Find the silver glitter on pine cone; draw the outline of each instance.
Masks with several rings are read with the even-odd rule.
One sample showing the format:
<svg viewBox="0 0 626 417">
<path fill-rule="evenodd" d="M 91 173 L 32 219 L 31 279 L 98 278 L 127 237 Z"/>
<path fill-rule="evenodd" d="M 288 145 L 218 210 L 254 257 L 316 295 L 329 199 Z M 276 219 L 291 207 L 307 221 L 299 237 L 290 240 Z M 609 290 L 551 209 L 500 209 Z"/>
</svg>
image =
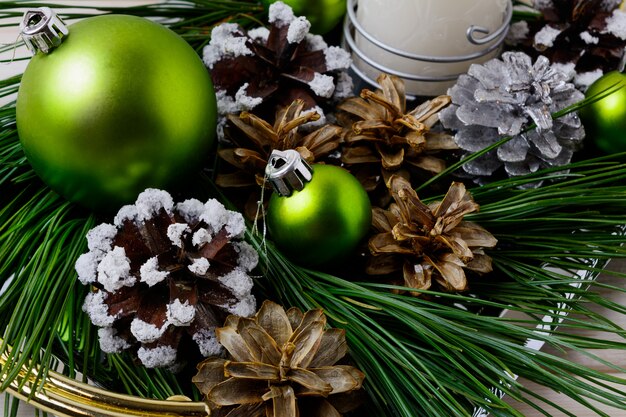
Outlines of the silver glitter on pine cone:
<svg viewBox="0 0 626 417">
<path fill-rule="evenodd" d="M 545 57 L 540 56 L 534 64 L 529 56 L 520 52 L 505 52 L 500 59 L 494 59 L 484 64 L 473 64 L 466 75 L 461 75 L 457 83 L 447 92 L 452 98 L 452 105 L 438 113 L 445 127 L 456 131 L 455 140 L 459 147 L 469 153 L 477 152 L 507 136 L 513 137 L 510 141 L 482 157 L 464 164 L 463 169 L 479 183 L 485 182 L 502 167 L 508 176 L 518 176 L 532 173 L 543 168 L 561 166 L 569 163 L 573 154 L 580 146 L 585 135 L 584 128 L 575 112 L 554 120 L 550 115 L 582 100 L 585 95 L 568 82 L 567 76 L 553 68 Z M 524 133 L 525 129 L 534 123 L 536 128 Z"/>
<path fill-rule="evenodd" d="M 221 354 L 221 348 L 216 338 L 215 331 L 229 314 L 247 317 L 256 312 L 256 301 L 252 293 L 253 281 L 249 274 L 258 262 L 258 255 L 250 245 L 242 240 L 245 230 L 245 223 L 241 214 L 227 210 L 216 200 L 210 200 L 205 203 L 192 199 L 175 205 L 167 191 L 149 189 L 140 194 L 135 204 L 123 207 L 118 213 L 113 224 L 102 223 L 87 233 L 88 252 L 80 256 L 75 267 L 80 281 L 92 288 L 83 305 L 93 324 L 99 327 L 99 342 L 104 353 L 118 353 L 124 350 L 134 352 L 145 367 L 175 367 L 184 363 L 190 356 L 198 353 L 206 357 Z"/>
</svg>

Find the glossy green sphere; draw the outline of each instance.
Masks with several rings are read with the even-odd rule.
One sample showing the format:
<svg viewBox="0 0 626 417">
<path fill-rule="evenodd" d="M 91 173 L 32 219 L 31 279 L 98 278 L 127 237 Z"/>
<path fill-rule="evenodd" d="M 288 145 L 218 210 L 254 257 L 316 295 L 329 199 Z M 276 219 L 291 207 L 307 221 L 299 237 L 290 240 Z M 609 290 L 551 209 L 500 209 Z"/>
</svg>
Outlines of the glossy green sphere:
<svg viewBox="0 0 626 417">
<path fill-rule="evenodd" d="M 610 154 L 622 152 L 626 152 L 626 75 L 615 71 L 606 74 L 591 85 L 586 93 L 586 97 L 590 97 L 602 92 L 609 88 L 622 87 L 618 90 L 580 110 L 580 116 L 585 128 L 587 140 L 594 142 L 598 149 Z"/>
<path fill-rule="evenodd" d="M 71 25 L 69 34 L 58 47 L 46 55 L 40 52 L 32 58 L 24 74 L 18 94 L 17 109 L 17 128 L 26 156 L 36 172 L 51 188 L 68 199 L 98 211 L 113 210 L 136 199 L 137 195 L 146 188 L 170 188 L 179 184 L 203 164 L 214 141 L 216 118 L 215 95 L 209 74 L 198 55 L 182 38 L 163 26 L 143 18 L 120 15 L 110 15 L 89 18 Z"/>
<path fill-rule="evenodd" d="M 344 169 L 329 165 L 314 165 L 312 181 L 307 183 L 303 190 L 294 192 L 290 197 L 284 197 L 274 193 L 270 200 L 267 212 L 266 220 L 270 236 L 282 252 L 292 260 L 302 265 L 309 266 L 328 265 L 341 259 L 353 252 L 366 235 L 371 225 L 371 205 L 367 194 L 357 179 Z"/>
<path fill-rule="evenodd" d="M 347 9 L 347 0 L 280 0 L 292 8 L 296 16 L 304 16 L 311 22 L 311 28 L 310 32 L 314 34 L 325 34 L 335 28 L 346 13 Z M 262 0 L 262 3 L 267 7 L 278 0 Z"/>
</svg>

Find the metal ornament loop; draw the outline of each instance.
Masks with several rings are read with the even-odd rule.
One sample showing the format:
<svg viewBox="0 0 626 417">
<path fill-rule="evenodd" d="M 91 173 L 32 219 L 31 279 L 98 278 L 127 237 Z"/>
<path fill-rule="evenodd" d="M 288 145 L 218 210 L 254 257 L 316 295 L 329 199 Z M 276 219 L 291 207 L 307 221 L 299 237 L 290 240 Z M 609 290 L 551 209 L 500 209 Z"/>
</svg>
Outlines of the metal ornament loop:
<svg viewBox="0 0 626 417">
<path fill-rule="evenodd" d="M 69 34 L 69 30 L 63 21 L 53 10 L 48 7 L 40 7 L 42 8 L 29 9 L 26 11 L 20 24 L 20 34 L 29 50 L 34 56 L 39 50 L 46 54 L 61 44 L 64 38 Z"/>
<path fill-rule="evenodd" d="M 506 5 L 504 21 L 502 25 L 492 33 L 490 34 L 488 29 L 481 26 L 471 25 L 467 30 L 466 35 L 469 42 L 476 45 L 484 45 L 497 40 L 499 46 L 501 42 L 503 42 L 508 32 L 510 26 L 510 22 L 513 14 L 513 9 L 512 2 L 510 1 Z M 475 38 L 475 33 L 480 33 L 484 35 L 489 35 L 479 38 Z"/>
<path fill-rule="evenodd" d="M 305 184 L 311 181 L 313 170 L 296 150 L 291 149 L 286 151 L 274 150 L 271 154 L 265 172 L 268 179 L 277 193 L 282 196 L 288 197 L 295 191 L 300 191 L 304 188 Z"/>
</svg>

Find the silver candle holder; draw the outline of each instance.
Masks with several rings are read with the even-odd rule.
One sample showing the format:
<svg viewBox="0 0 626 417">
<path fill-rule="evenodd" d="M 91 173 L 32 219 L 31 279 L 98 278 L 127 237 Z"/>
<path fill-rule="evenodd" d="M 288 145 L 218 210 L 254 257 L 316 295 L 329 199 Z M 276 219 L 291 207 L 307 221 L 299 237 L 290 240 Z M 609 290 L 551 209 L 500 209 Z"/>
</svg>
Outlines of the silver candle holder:
<svg viewBox="0 0 626 417">
<path fill-rule="evenodd" d="M 347 16 L 344 22 L 343 33 L 343 47 L 352 52 L 353 58 L 352 71 L 364 81 L 373 86 L 377 86 L 375 79 L 377 73 L 385 73 L 397 76 L 408 82 L 417 82 L 429 84 L 417 90 L 412 90 L 407 84 L 407 93 L 419 96 L 437 95 L 443 93 L 465 71 L 448 74 L 440 74 L 434 75 L 405 72 L 392 67 L 371 57 L 359 44 L 356 37 L 361 37 L 362 43 L 367 42 L 394 56 L 417 62 L 438 64 L 465 63 L 467 69 L 473 62 L 482 62 L 489 58 L 498 54 L 508 32 L 513 11 L 512 0 L 506 0 L 506 6 L 503 16 L 502 24 L 496 29 L 492 31 L 483 26 L 473 24 L 466 28 L 465 36 L 468 48 L 484 47 L 477 51 L 461 55 L 441 56 L 417 54 L 403 50 L 382 41 L 370 33 L 357 19 L 358 0 L 348 0 Z"/>
</svg>

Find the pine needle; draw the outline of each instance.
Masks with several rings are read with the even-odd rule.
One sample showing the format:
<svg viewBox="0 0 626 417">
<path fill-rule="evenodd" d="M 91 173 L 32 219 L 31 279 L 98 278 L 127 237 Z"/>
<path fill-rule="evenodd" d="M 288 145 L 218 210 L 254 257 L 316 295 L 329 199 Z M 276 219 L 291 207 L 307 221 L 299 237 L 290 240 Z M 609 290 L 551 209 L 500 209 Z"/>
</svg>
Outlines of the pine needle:
<svg viewBox="0 0 626 417">
<path fill-rule="evenodd" d="M 605 415 L 591 400 L 626 410 L 626 381 L 528 346 L 529 339 L 550 345 L 558 351 L 573 350 L 622 373 L 626 371 L 596 356 L 586 349 L 626 349 L 626 330 L 590 309 L 595 304 L 626 315 L 626 308 L 608 300 L 588 286 L 609 259 L 626 256 L 621 244 L 626 202 L 626 166 L 616 162 L 621 155 L 584 161 L 471 189 L 482 211 L 470 217 L 498 237 L 500 244 L 491 254 L 496 272 L 485 277 L 474 277 L 469 294 L 451 294 L 425 290 L 421 298 L 391 292 L 405 288 L 372 282 L 355 271 L 353 277 L 339 277 L 295 266 L 259 235 L 248 233 L 249 241 L 260 251 L 263 276 L 257 282 L 266 297 L 305 309 L 323 307 L 334 326 L 346 329 L 352 358 L 367 375 L 366 386 L 373 412 L 382 416 L 471 416 L 478 407 L 498 416 L 521 416 L 499 396 L 503 393 L 542 412 L 538 402 L 547 400 L 523 387 L 515 377 L 521 376 L 563 393 L 601 415 Z M 0 108 L 0 239 L 0 282 L 6 286 L 0 297 L 0 327 L 4 330 L 2 347 L 9 359 L 1 371 L 6 376 L 0 390 L 22 369 L 40 369 L 39 379 L 61 359 L 68 374 L 81 371 L 103 386 L 140 396 L 162 398 L 186 391 L 186 384 L 167 371 L 150 371 L 135 366 L 128 355 L 110 355 L 102 362 L 96 332 L 80 309 L 86 289 L 75 282 L 74 261 L 85 249 L 85 234 L 98 220 L 63 201 L 40 182 L 27 164 L 17 137 L 13 104 Z M 211 28 L 225 19 L 245 24 L 258 21 L 264 10 L 254 2 L 196 0 L 126 8 L 98 8 L 98 13 L 120 12 L 165 20 L 198 50 L 208 42 Z M 22 16 L 16 8 L 35 5 L 29 1 L 5 1 L 0 4 L 0 20 Z M 0 96 L 15 93 L 20 77 L 0 82 Z M 565 329 L 591 330 L 607 335 L 604 340 L 566 333 Z M 92 14 L 92 10 L 69 11 L 56 4 L 67 20 Z M 442 180 L 469 159 L 454 165 L 425 185 Z M 525 314 L 524 318 L 499 317 L 504 308 Z M 553 116 L 557 117 L 600 98 L 601 94 Z M 533 189 L 520 189 L 518 186 L 544 180 L 544 187 Z M 573 414 L 556 404 L 551 404 L 567 416 Z"/>
<path fill-rule="evenodd" d="M 601 415 L 605 415 L 592 404 L 589 399 L 626 410 L 623 390 L 612 388 L 608 383 L 625 385 L 626 381 L 527 347 L 526 340 L 537 340 L 561 350 L 571 349 L 620 372 L 624 370 L 590 353 L 586 349 L 626 349 L 626 343 L 597 340 L 555 331 L 556 327 L 601 331 L 624 338 L 626 334 L 623 329 L 590 311 L 587 305 L 592 302 L 614 310 L 624 310 L 587 289 L 589 280 L 602 269 L 588 258 L 603 260 L 625 256 L 620 233 L 626 209 L 626 186 L 604 186 L 626 175 L 626 166 L 600 158 L 516 179 L 516 186 L 509 186 L 509 180 L 474 189 L 474 195 L 482 210 L 470 219 L 486 226 L 500 241 L 499 248 L 492 253 L 496 272 L 473 286 L 471 295 L 452 294 L 424 291 L 429 300 L 389 293 L 390 286 L 346 280 L 293 266 L 270 245 L 263 259 L 269 288 L 281 288 L 274 296 L 288 304 L 306 308 L 323 307 L 334 321 L 333 325 L 347 329 L 353 358 L 368 374 L 367 386 L 380 415 L 412 416 L 415 409 L 424 410 L 425 415 L 470 415 L 475 408 L 482 407 L 497 415 L 515 415 L 512 409 L 490 390 L 494 388 L 518 400 L 531 403 L 535 400 L 514 378 L 518 375 L 564 393 Z M 506 307 L 524 313 L 530 318 L 524 322 L 484 314 L 491 310 L 497 312 Z M 539 175 L 555 182 L 547 188 L 517 189 L 520 184 L 534 182 Z M 511 222 L 524 226 L 511 235 Z M 249 236 L 261 248 L 258 236 Z M 567 271 L 583 271 L 581 276 Z M 554 325 L 544 325 L 547 317 Z"/>
</svg>

